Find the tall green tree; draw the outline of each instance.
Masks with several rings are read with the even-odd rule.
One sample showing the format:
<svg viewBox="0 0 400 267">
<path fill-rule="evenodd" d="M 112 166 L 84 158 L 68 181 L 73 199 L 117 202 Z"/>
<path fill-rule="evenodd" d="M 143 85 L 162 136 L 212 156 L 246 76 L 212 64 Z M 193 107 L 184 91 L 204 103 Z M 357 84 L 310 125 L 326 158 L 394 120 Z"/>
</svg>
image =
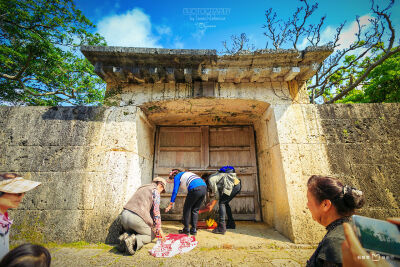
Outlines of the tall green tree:
<svg viewBox="0 0 400 267">
<path fill-rule="evenodd" d="M 89 104 L 100 104 L 103 99 L 105 86 L 102 80 L 95 75 L 93 66 L 81 54 L 78 48 L 82 45 L 105 45 L 105 41 L 100 35 L 92 33 L 95 26 L 76 7 L 72 0 L 0 0 L 0 104 L 29 105 L 57 105 L 70 104 L 74 105 Z"/>
</svg>

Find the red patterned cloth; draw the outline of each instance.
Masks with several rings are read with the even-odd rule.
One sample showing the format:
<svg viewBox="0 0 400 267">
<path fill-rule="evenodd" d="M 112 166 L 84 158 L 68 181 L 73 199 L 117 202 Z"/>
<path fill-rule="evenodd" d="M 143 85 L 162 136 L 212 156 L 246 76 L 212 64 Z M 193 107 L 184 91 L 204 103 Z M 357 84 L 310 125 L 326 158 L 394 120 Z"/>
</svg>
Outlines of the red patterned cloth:
<svg viewBox="0 0 400 267">
<path fill-rule="evenodd" d="M 195 238 L 195 236 L 190 236 L 183 234 L 170 234 L 166 236 L 166 241 L 163 241 L 159 238 L 153 248 L 148 252 L 155 257 L 172 257 L 178 254 L 184 253 L 190 251 L 197 246 L 198 242 Z"/>
</svg>

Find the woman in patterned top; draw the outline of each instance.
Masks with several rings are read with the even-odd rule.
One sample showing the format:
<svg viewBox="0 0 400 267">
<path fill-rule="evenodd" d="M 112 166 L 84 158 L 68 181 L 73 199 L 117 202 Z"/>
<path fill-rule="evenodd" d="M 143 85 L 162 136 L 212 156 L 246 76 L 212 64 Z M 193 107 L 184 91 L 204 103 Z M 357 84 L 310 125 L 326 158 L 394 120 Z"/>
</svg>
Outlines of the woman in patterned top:
<svg viewBox="0 0 400 267">
<path fill-rule="evenodd" d="M 307 206 L 311 213 L 313 219 L 322 225 L 326 227 L 327 232 L 326 234 L 311 257 L 307 262 L 307 267 L 321 266 L 342 266 L 342 258 L 341 245 L 345 239 L 343 226 L 342 223 L 350 221 L 350 216 L 354 214 L 356 209 L 361 208 L 364 203 L 364 199 L 363 192 L 352 187 L 343 184 L 336 178 L 313 175 L 309 179 L 307 185 L 308 188 L 307 193 Z"/>
</svg>

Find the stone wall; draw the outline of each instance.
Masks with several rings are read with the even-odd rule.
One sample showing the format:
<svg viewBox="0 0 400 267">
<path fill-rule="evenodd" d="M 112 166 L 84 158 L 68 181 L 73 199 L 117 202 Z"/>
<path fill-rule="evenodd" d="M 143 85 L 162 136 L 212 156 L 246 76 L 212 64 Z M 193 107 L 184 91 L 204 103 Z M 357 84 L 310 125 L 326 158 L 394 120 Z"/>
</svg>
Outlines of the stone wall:
<svg viewBox="0 0 400 267">
<path fill-rule="evenodd" d="M 126 201 L 139 186 L 151 182 L 153 165 L 155 125 L 138 107 L 131 106 L 105 108 L 101 107 L 0 107 L 0 172 L 17 172 L 29 179 L 43 182 L 39 188 L 27 193 L 19 209 L 10 213 L 15 222 L 12 232 L 12 239 L 26 239 L 42 242 L 48 241 L 71 242 L 82 240 L 93 242 L 115 242 L 119 230 L 118 215 Z M 288 103 L 283 100 L 272 104 L 254 101 L 255 106 L 260 106 L 261 113 L 254 116 L 248 115 L 248 124 L 253 124 L 256 136 L 261 205 L 263 220 L 296 243 L 311 243 L 320 241 L 325 229 L 313 221 L 306 207 L 306 183 L 311 174 L 325 174 L 339 177 L 348 184 L 359 188 L 366 193 L 367 203 L 361 214 L 378 218 L 390 216 L 400 216 L 399 202 L 400 154 L 400 104 L 319 105 L 297 104 Z M 199 115 L 200 111 L 190 110 Z M 240 100 L 230 100 L 236 104 Z M 229 123 L 235 122 L 233 117 Z"/>
<path fill-rule="evenodd" d="M 384 219 L 390 216 L 400 216 L 400 104 L 360 104 L 354 105 L 342 104 L 326 105 L 317 106 L 320 117 L 320 123 L 326 136 L 328 161 L 332 174 L 338 177 L 342 177 L 344 182 L 360 189 L 365 192 L 366 202 L 364 208 L 360 210 L 361 214 L 372 217 Z"/>
<path fill-rule="evenodd" d="M 12 239 L 27 239 L 39 242 L 51 241 L 62 242 L 72 242 L 80 240 L 114 242 L 119 230 L 116 219 L 123 205 L 138 186 L 151 180 L 153 160 L 154 127 L 148 123 L 139 109 L 135 107 L 114 108 L 88 107 L 65 107 L 61 108 L 35 107 L 0 107 L 0 172 L 17 172 L 29 179 L 43 182 L 40 187 L 27 193 L 19 209 L 11 212 L 11 216 L 14 220 Z"/>
<path fill-rule="evenodd" d="M 107 98 L 106 102 L 113 105 L 124 106 L 129 105 L 140 106 L 146 103 L 170 100 L 198 98 L 205 97 L 220 99 L 245 99 L 261 101 L 271 104 L 291 104 L 293 101 L 290 94 L 288 82 L 274 82 L 252 83 L 242 83 L 238 84 L 232 83 L 213 83 L 165 83 L 145 84 L 137 85 L 131 84 L 118 90 L 113 90 L 109 89 L 111 95 Z M 304 103 L 307 101 L 305 85 L 302 83 L 299 90 L 298 103 Z M 111 88 L 114 85 L 106 85 Z"/>
<path fill-rule="evenodd" d="M 318 242 L 324 234 L 324 228 L 312 220 L 310 213 L 306 207 L 306 184 L 309 177 L 314 174 L 329 175 L 340 178 L 344 182 L 360 189 L 365 192 L 366 204 L 359 214 L 382 219 L 391 216 L 400 216 L 400 188 L 399 184 L 400 176 L 400 104 L 359 104 L 345 105 L 341 104 L 325 105 L 298 105 L 271 105 L 273 116 L 266 122 L 269 132 L 275 128 L 278 136 L 274 144 L 270 144 L 269 155 L 267 159 L 268 169 L 272 175 L 272 179 L 266 179 L 269 190 L 261 190 L 263 204 L 264 218 L 272 221 L 275 228 L 295 242 L 300 243 Z M 283 195 L 282 182 L 285 186 L 287 198 Z M 287 201 L 289 210 L 284 208 Z M 283 165 L 280 173 L 279 164 Z M 276 164 L 271 163 L 277 158 Z"/>
</svg>

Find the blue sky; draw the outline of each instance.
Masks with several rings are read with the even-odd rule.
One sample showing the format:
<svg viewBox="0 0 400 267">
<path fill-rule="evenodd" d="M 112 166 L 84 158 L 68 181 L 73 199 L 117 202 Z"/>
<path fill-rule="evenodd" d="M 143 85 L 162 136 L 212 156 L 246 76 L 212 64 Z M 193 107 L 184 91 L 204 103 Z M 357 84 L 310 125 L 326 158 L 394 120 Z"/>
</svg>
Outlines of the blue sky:
<svg viewBox="0 0 400 267">
<path fill-rule="evenodd" d="M 98 26 L 97 31 L 104 36 L 109 45 L 137 47 L 153 47 L 199 49 L 213 49 L 222 50 L 222 41 L 229 40 L 231 35 L 235 34 L 246 33 L 252 43 L 258 48 L 264 48 L 267 40 L 263 34 L 264 29 L 262 29 L 265 19 L 265 10 L 271 6 L 282 18 L 287 18 L 301 3 L 295 0 L 233 1 L 167 1 L 103 0 L 99 1 L 89 0 L 76 0 L 77 7 L 82 10 L 85 15 Z M 370 5 L 370 0 L 321 0 L 312 21 L 318 22 L 321 16 L 328 15 L 325 23 L 323 38 L 328 40 L 333 34 L 336 27 L 346 19 L 347 23 L 343 34 L 343 43 L 350 42 L 354 31 L 354 21 L 357 14 L 367 21 Z M 391 11 L 393 22 L 400 36 L 400 4 L 396 2 Z M 205 15 L 206 7 L 220 13 L 212 18 Z M 378 4 L 388 3 L 387 1 L 379 0 Z M 195 13 L 203 13 L 196 16 Z"/>
</svg>

